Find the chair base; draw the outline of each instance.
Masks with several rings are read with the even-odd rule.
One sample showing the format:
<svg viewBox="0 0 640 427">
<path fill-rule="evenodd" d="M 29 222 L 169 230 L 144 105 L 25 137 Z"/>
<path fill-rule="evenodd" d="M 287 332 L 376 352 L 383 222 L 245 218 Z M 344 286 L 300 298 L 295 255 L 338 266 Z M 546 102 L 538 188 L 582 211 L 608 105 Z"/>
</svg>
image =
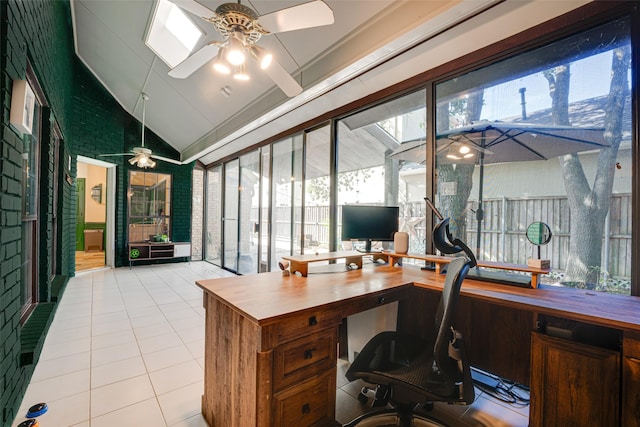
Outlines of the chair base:
<svg viewBox="0 0 640 427">
<path fill-rule="evenodd" d="M 387 408 L 389 409 L 378 410 L 370 412 L 359 417 L 342 427 L 431 427 L 447 427 L 447 425 L 440 422 L 425 415 L 412 412 L 399 411 L 395 408 Z"/>
</svg>

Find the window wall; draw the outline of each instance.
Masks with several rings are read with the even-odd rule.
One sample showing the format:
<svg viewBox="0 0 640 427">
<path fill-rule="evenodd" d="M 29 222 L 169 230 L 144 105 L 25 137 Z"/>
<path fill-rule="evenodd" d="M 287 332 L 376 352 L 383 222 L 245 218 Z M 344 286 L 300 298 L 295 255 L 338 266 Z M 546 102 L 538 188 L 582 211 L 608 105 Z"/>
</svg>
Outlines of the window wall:
<svg viewBox="0 0 640 427">
<path fill-rule="evenodd" d="M 239 248 L 238 242 L 239 228 L 239 187 L 240 175 L 239 158 L 225 164 L 224 171 L 224 201 L 223 210 L 224 214 L 223 219 L 223 267 L 234 272 L 238 272 Z"/>
<path fill-rule="evenodd" d="M 328 252 L 330 248 L 331 236 L 330 228 L 331 218 L 331 173 L 330 169 L 331 161 L 331 125 L 324 125 L 305 133 L 304 204 L 304 230 L 302 238 L 303 244 L 302 253 Z"/>
<path fill-rule="evenodd" d="M 205 222 L 205 235 L 206 239 L 205 254 L 205 260 L 219 266 L 222 265 L 222 186 L 222 166 L 218 165 L 207 170 L 206 177 L 206 199 Z"/>
<path fill-rule="evenodd" d="M 245 274 L 258 272 L 258 238 L 260 182 L 260 152 L 257 150 L 240 157 L 240 185 L 238 189 L 239 201 L 239 234 L 238 251 L 239 255 L 238 266 L 238 273 Z"/>
<path fill-rule="evenodd" d="M 271 270 L 278 269 L 278 263 L 282 256 L 300 253 L 300 240 L 299 235 L 302 201 L 301 189 L 302 173 L 302 155 L 303 139 L 300 134 L 272 144 L 272 175 L 271 198 L 272 207 L 271 218 Z"/>
<path fill-rule="evenodd" d="M 623 293 L 630 293 L 631 259 L 632 178 L 631 87 L 631 27 L 629 18 L 622 18 L 436 84 L 436 143 L 437 205 L 451 220 L 453 233 L 464 237 L 479 259 L 513 263 L 526 263 L 528 258 L 538 258 L 538 247 L 526 239 L 526 229 L 533 222 L 545 222 L 552 230 L 551 242 L 539 248 L 541 258 L 550 260 L 553 273 L 543 280 L 550 284 Z"/>
<path fill-rule="evenodd" d="M 526 264 L 529 258 L 549 259 L 552 272 L 541 279 L 545 285 L 584 288 L 624 294 L 639 294 L 632 289 L 634 242 L 632 224 L 639 213 L 633 212 L 633 170 L 639 171 L 632 158 L 637 138 L 632 124 L 638 114 L 633 108 L 632 95 L 637 70 L 632 65 L 632 19 L 610 14 L 608 20 L 594 16 L 589 27 L 582 16 L 576 13 L 576 29 L 558 28 L 558 37 L 537 28 L 490 47 L 398 85 L 398 96 L 358 101 L 349 106 L 353 112 L 312 124 L 308 129 L 262 146 L 254 156 L 251 174 L 260 180 L 258 200 L 251 198 L 252 222 L 259 222 L 257 229 L 249 229 L 259 246 L 259 266 L 252 265 L 251 271 L 275 270 L 282 255 L 349 249 L 353 243 L 340 241 L 341 206 L 359 204 L 399 207 L 399 230 L 409 232 L 409 252 L 431 253 L 430 231 L 434 219 L 424 203 L 425 195 L 434 199 L 438 208 L 451 219 L 451 232 L 466 241 L 481 260 Z M 549 225 L 552 235 L 547 245 L 536 245 L 527 240 L 526 229 L 539 222 Z M 222 165 L 217 165 L 207 173 L 217 175 Z M 379 242 L 374 248 L 388 247 L 390 242 Z M 516 54 L 512 46 L 524 46 Z"/>
<path fill-rule="evenodd" d="M 408 95 L 389 101 L 337 121 L 337 136 L 338 184 L 337 188 L 338 220 L 340 222 L 342 206 L 355 204 L 389 206 L 399 206 L 400 216 L 398 230 L 409 233 L 409 253 L 424 253 L 427 236 L 425 226 L 426 166 L 426 90 L 419 90 Z M 389 248 L 389 242 L 374 242 L 372 249 Z M 351 242 L 340 242 L 342 249 L 351 249 Z M 337 236 L 341 235 L 338 229 Z"/>
</svg>

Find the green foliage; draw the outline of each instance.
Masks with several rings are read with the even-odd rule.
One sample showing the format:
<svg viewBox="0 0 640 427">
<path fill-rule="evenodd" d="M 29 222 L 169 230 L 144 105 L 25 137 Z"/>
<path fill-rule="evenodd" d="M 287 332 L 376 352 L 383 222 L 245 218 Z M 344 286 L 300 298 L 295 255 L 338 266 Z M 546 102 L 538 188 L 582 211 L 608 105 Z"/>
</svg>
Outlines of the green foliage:
<svg viewBox="0 0 640 427">
<path fill-rule="evenodd" d="M 372 174 L 371 170 L 367 169 L 338 173 L 338 192 L 356 190 L 358 183 L 363 182 L 370 178 Z M 323 202 L 329 200 L 330 194 L 330 181 L 328 176 L 324 176 L 322 177 L 314 178 L 307 183 L 306 189 L 313 200 Z"/>
</svg>

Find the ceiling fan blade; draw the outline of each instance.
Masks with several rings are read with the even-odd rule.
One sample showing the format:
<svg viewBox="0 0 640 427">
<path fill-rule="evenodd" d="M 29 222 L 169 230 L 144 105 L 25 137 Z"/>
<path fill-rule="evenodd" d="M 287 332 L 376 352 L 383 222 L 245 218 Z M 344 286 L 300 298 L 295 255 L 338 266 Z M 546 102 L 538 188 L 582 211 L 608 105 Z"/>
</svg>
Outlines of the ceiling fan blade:
<svg viewBox="0 0 640 427">
<path fill-rule="evenodd" d="M 219 48 L 216 43 L 209 43 L 183 61 L 167 73 L 172 77 L 184 79 L 192 74 L 217 55 Z"/>
<path fill-rule="evenodd" d="M 151 154 L 150 157 L 154 159 L 160 160 L 166 162 L 175 164 L 179 165 L 183 165 L 181 161 L 165 157 L 160 156 L 153 154 Z"/>
<path fill-rule="evenodd" d="M 273 80 L 288 97 L 293 97 L 302 93 L 303 89 L 293 77 L 276 61 L 272 60 L 270 66 L 263 71 Z"/>
<path fill-rule="evenodd" d="M 127 156 L 134 155 L 134 153 L 112 153 L 108 154 L 99 154 L 98 156 L 108 157 L 109 156 Z"/>
<path fill-rule="evenodd" d="M 277 33 L 333 24 L 334 22 L 334 16 L 333 12 L 325 2 L 321 0 L 316 0 L 307 3 L 273 12 L 259 17 L 258 21 L 262 27 L 272 33 Z"/>
<path fill-rule="evenodd" d="M 201 18 L 210 18 L 214 16 L 215 12 L 194 0 L 172 0 L 172 2 L 181 8 Z"/>
</svg>

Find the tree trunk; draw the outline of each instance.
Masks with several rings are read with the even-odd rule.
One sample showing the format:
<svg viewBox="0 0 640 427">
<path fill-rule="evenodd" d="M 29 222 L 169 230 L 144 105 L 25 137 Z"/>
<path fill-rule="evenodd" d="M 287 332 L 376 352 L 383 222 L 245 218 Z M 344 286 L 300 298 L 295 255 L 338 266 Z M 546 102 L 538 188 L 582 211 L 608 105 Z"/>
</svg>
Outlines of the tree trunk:
<svg viewBox="0 0 640 427">
<path fill-rule="evenodd" d="M 447 164 L 443 163 L 437 165 L 437 181 L 440 209 L 443 215 L 450 218 L 450 230 L 453 235 L 464 241 L 467 239 L 466 232 L 466 208 L 473 184 L 472 178 L 475 164 Z M 466 125 L 478 120 L 482 110 L 484 90 L 479 90 L 468 94 L 464 111 Z M 449 121 L 449 112 L 447 108 L 439 107 L 438 122 L 437 130 L 446 130 L 450 128 Z M 443 187 L 445 183 L 455 188 L 455 193 L 447 196 Z"/>
<path fill-rule="evenodd" d="M 605 115 L 605 139 L 610 143 L 609 147 L 602 148 L 599 153 L 596 175 L 592 187 L 588 182 L 577 154 L 569 154 L 560 158 L 566 192 L 570 209 L 571 233 L 569 255 L 565 274 L 568 281 L 575 281 L 596 284 L 601 267 L 601 257 L 604 226 L 610 203 L 617 155 L 622 136 L 622 119 L 624 106 L 628 91 L 627 75 L 630 63 L 630 50 L 629 46 L 614 50 L 612 65 L 612 77 Z M 568 95 L 570 71 L 568 66 L 563 66 L 546 73 L 553 105 L 552 115 L 554 124 L 561 125 L 569 125 L 568 114 Z"/>
</svg>

